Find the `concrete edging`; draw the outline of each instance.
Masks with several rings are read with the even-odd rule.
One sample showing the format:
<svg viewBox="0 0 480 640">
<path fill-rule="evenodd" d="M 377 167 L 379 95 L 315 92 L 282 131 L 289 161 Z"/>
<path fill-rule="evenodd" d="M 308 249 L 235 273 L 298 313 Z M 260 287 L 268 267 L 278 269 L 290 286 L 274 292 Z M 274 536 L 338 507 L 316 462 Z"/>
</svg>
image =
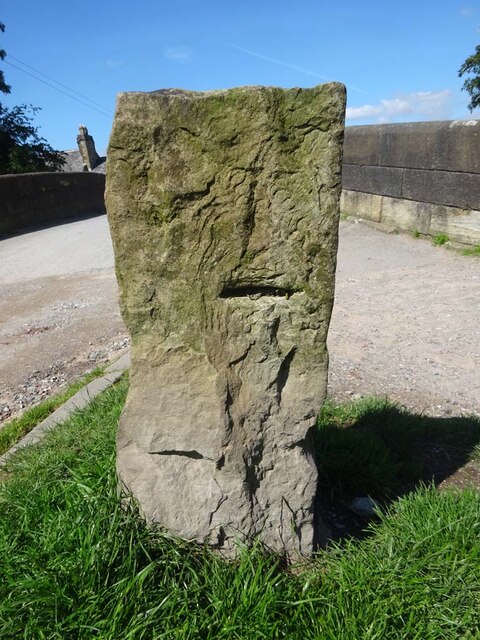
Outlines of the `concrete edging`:
<svg viewBox="0 0 480 640">
<path fill-rule="evenodd" d="M 3 454 L 0 457 L 0 467 L 4 464 L 17 450 L 26 446 L 36 444 L 42 440 L 46 434 L 55 427 L 63 422 L 73 413 L 86 407 L 92 400 L 119 380 L 122 375 L 130 366 L 130 352 L 128 352 L 109 365 L 106 369 L 104 375 L 93 380 L 69 399 L 42 422 L 37 425 L 28 433 Z"/>
</svg>

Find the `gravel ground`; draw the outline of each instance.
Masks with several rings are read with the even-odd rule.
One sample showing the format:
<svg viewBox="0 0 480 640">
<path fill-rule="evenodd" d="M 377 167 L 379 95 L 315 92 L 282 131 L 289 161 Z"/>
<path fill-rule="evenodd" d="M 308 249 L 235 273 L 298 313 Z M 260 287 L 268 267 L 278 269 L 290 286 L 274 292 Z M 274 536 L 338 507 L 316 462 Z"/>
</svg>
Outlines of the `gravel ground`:
<svg viewBox="0 0 480 640">
<path fill-rule="evenodd" d="M 360 224 L 342 221 L 341 226 L 335 303 L 329 338 L 330 362 L 329 395 L 339 401 L 366 395 L 385 395 L 413 410 L 433 415 L 460 415 L 480 411 L 480 259 L 460 255 L 426 241 L 402 235 L 388 235 Z M 69 382 L 125 350 L 128 345 L 127 334 L 119 312 L 112 250 L 106 217 L 102 216 L 0 240 L 0 422 L 58 391 Z"/>
<path fill-rule="evenodd" d="M 364 395 L 386 396 L 411 410 L 431 415 L 460 415 L 480 412 L 480 259 L 435 246 L 428 240 L 416 239 L 407 235 L 386 234 L 359 223 L 341 221 L 337 273 L 336 296 L 328 341 L 330 356 L 329 395 L 339 401 Z"/>
<path fill-rule="evenodd" d="M 128 347 L 128 338 L 118 307 L 118 292 L 113 267 L 113 254 L 105 215 L 25 234 L 0 241 L 0 423 L 17 414 L 27 407 L 57 393 L 69 383 L 102 363 L 122 354 Z"/>
</svg>

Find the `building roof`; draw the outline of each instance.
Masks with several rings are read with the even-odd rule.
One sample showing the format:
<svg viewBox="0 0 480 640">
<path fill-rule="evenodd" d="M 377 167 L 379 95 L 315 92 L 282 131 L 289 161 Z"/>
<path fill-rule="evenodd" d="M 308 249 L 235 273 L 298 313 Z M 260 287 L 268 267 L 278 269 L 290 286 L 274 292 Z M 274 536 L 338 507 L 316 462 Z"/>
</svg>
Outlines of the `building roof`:
<svg viewBox="0 0 480 640">
<path fill-rule="evenodd" d="M 79 172 L 88 171 L 79 150 L 71 150 L 63 151 L 65 162 L 61 169 L 62 172 Z M 104 156 L 99 158 L 99 161 L 91 171 L 98 173 L 105 173 L 106 163 L 106 157 Z"/>
</svg>

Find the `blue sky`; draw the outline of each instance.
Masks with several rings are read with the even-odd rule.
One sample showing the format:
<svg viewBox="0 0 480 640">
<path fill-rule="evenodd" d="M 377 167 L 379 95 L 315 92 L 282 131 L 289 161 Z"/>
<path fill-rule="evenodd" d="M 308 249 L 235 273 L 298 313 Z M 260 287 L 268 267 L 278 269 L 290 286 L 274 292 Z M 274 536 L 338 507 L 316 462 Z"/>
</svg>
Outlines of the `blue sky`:
<svg viewBox="0 0 480 640">
<path fill-rule="evenodd" d="M 457 77 L 458 68 L 480 42 L 480 1 L 432 0 L 355 0 L 262 0 L 224 1 L 163 0 L 9 0 L 0 8 L 0 21 L 6 24 L 6 32 L 0 35 L 0 47 L 7 51 L 7 57 L 1 65 L 13 93 L 0 99 L 9 106 L 26 103 L 43 108 L 35 119 L 41 134 L 57 149 L 74 149 L 78 125 L 83 122 L 95 138 L 99 152 L 106 149 L 118 91 L 148 91 L 170 87 L 204 90 L 256 84 L 289 87 L 309 87 L 332 79 L 346 84 L 348 95 L 347 124 L 469 118 L 467 93 L 460 91 L 463 81 Z"/>
</svg>

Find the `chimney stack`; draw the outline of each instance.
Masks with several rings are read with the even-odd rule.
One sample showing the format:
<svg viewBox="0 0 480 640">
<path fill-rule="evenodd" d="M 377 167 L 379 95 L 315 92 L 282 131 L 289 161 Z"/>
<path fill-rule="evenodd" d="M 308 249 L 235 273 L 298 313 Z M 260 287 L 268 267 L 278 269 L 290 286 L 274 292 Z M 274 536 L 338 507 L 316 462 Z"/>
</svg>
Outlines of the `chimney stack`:
<svg viewBox="0 0 480 640">
<path fill-rule="evenodd" d="M 79 126 L 79 133 L 77 136 L 77 142 L 84 164 L 89 172 L 95 168 L 99 161 L 99 157 L 96 151 L 94 141 L 92 136 L 88 134 L 88 131 L 84 124 Z"/>
</svg>

